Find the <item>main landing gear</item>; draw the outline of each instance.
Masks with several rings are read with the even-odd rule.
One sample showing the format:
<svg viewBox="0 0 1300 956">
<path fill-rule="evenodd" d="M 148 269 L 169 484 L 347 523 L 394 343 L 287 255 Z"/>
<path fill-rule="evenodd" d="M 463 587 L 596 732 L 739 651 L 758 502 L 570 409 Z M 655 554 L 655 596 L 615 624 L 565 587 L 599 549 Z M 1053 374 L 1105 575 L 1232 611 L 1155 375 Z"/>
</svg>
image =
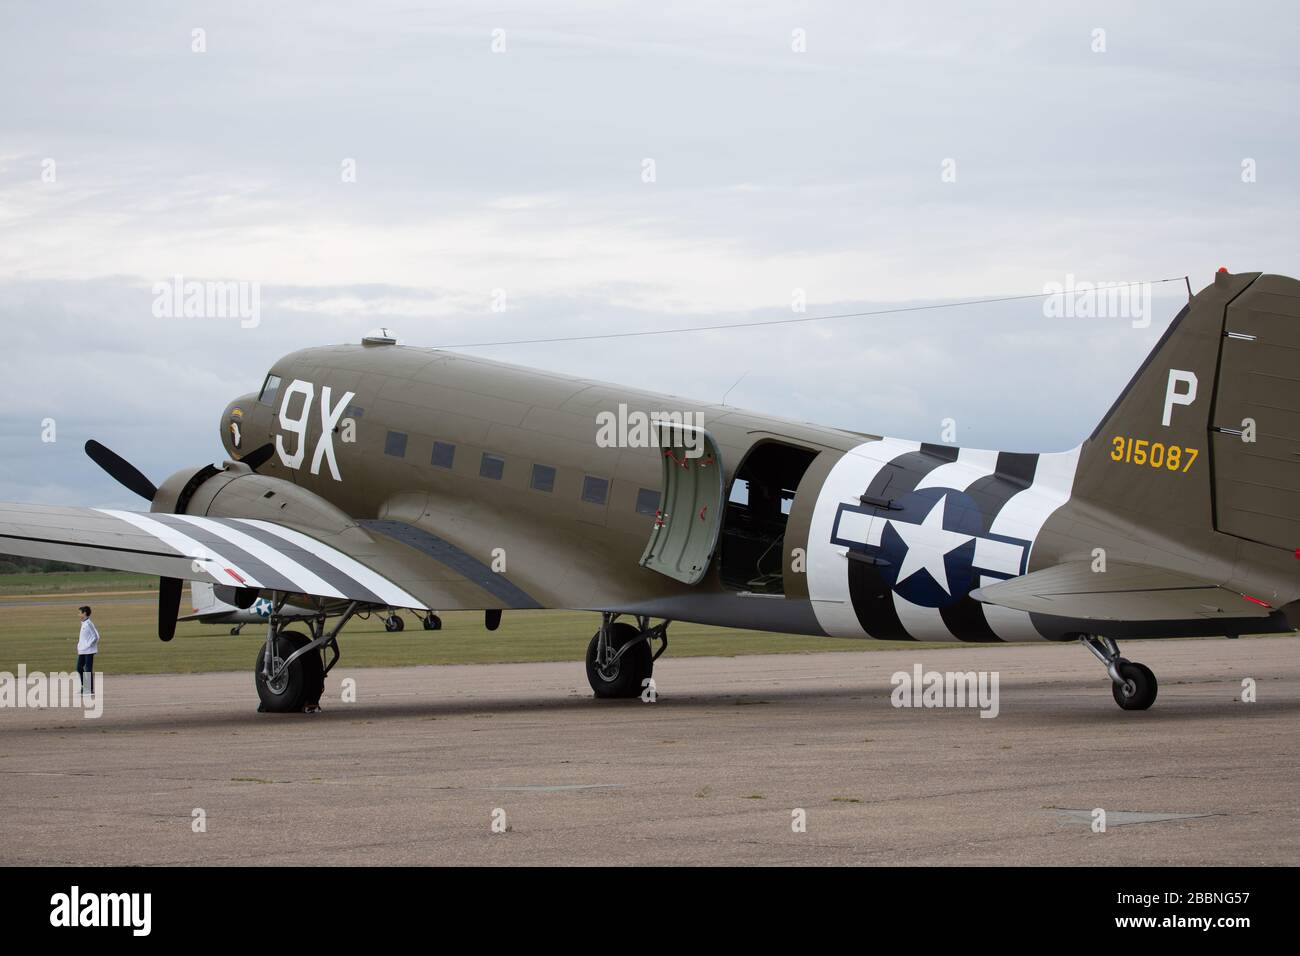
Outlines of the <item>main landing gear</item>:
<svg viewBox="0 0 1300 956">
<path fill-rule="evenodd" d="M 597 698 L 639 698 L 652 676 L 654 663 L 667 649 L 667 628 L 670 622 L 666 620 L 652 627 L 647 616 L 635 616 L 636 625 L 624 622 L 615 623 L 620 614 L 605 612 L 602 616 L 601 626 L 591 640 L 586 653 L 586 671 L 590 686 Z M 663 644 L 652 654 L 650 641 L 660 639 Z"/>
<path fill-rule="evenodd" d="M 310 634 L 290 628 L 288 620 L 280 615 L 286 598 L 273 598 L 273 611 L 269 618 L 266 643 L 259 650 L 255 668 L 255 683 L 260 702 L 259 712 L 319 712 L 325 677 L 340 659 L 337 636 L 356 612 L 358 602 L 352 602 L 340 616 L 331 631 L 326 632 L 327 616 L 322 606 L 319 616 L 306 622 Z M 329 649 L 333 656 L 327 663 L 324 659 L 324 649 Z"/>
<path fill-rule="evenodd" d="M 1124 710 L 1148 710 L 1157 698 L 1158 686 L 1154 673 L 1143 664 L 1130 661 L 1120 656 L 1119 648 L 1114 639 L 1095 635 L 1080 635 L 1079 641 L 1105 665 L 1112 682 L 1112 693 L 1117 704 Z"/>
<path fill-rule="evenodd" d="M 405 626 L 404 621 L 396 611 L 390 609 L 384 620 L 385 631 L 392 633 L 403 631 Z M 429 631 L 442 630 L 442 621 L 438 615 L 431 611 L 420 619 L 424 630 Z"/>
</svg>

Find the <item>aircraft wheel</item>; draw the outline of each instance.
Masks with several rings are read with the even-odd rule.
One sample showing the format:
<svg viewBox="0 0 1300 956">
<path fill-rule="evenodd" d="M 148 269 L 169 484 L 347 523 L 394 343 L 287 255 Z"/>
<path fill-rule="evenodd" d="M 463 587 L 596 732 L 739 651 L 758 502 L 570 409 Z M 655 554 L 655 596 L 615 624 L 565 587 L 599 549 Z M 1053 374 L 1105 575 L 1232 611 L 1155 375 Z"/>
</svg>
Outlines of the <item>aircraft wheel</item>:
<svg viewBox="0 0 1300 956">
<path fill-rule="evenodd" d="M 404 622 L 402 618 L 394 614 L 385 619 L 385 629 L 389 632 L 400 632 L 404 630 Z"/>
<path fill-rule="evenodd" d="M 430 613 L 423 620 L 423 626 L 426 631 L 434 631 L 441 630 L 442 624 L 440 617 L 436 614 Z"/>
<path fill-rule="evenodd" d="M 606 668 L 597 665 L 596 656 L 599 639 L 599 632 L 591 639 L 586 654 L 586 670 L 590 686 L 597 698 L 636 698 L 642 693 L 644 680 L 651 677 L 653 669 L 653 657 L 649 643 L 635 626 L 624 623 L 615 623 L 609 630 L 609 644 L 616 650 L 631 642 L 635 642 L 618 661 Z"/>
<path fill-rule="evenodd" d="M 267 647 L 264 643 L 259 650 L 255 668 L 255 682 L 262 709 L 268 712 L 284 713 L 301 711 L 305 704 L 318 704 L 324 688 L 324 671 L 319 652 L 309 653 L 296 660 L 278 680 L 268 682 L 263 675 L 263 663 Z M 310 642 L 310 637 L 292 630 L 283 630 L 275 637 L 277 654 L 282 660 Z"/>
<path fill-rule="evenodd" d="M 1158 685 L 1154 673 L 1143 664 L 1124 660 L 1118 663 L 1118 669 L 1123 680 L 1122 684 L 1112 684 L 1112 690 L 1115 701 L 1123 710 L 1145 710 L 1151 707 L 1157 697 Z"/>
<path fill-rule="evenodd" d="M 295 663 L 304 665 L 305 675 L 303 705 L 318 705 L 323 692 L 325 676 L 321 652 L 317 651 L 306 654 Z M 311 638 L 297 631 L 288 631 L 287 635 L 294 645 L 294 651 L 311 643 Z"/>
</svg>

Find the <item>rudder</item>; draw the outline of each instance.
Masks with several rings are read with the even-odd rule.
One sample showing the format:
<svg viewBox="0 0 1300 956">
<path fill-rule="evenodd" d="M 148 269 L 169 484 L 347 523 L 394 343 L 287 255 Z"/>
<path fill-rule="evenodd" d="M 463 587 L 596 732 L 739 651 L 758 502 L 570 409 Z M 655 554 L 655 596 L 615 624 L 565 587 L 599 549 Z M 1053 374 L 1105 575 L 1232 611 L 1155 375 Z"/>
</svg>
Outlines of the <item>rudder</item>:
<svg viewBox="0 0 1300 956">
<path fill-rule="evenodd" d="M 1262 275 L 1228 305 L 1210 424 L 1210 443 L 1215 529 L 1223 533 L 1287 550 L 1300 549 L 1300 282 L 1283 276 Z"/>
</svg>

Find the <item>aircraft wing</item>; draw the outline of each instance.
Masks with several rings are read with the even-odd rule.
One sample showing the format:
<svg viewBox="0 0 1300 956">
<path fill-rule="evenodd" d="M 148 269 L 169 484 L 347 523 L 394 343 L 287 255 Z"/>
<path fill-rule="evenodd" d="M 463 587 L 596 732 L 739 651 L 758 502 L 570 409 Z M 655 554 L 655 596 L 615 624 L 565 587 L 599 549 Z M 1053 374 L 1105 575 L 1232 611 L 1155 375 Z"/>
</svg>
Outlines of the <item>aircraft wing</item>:
<svg viewBox="0 0 1300 956">
<path fill-rule="evenodd" d="M 266 592 L 274 591 L 335 601 L 358 601 L 365 605 L 422 610 L 484 609 L 516 606 L 502 590 L 502 581 L 486 566 L 472 560 L 447 561 L 445 555 L 427 553 L 353 523 L 328 532 L 304 526 L 265 520 L 0 503 L 0 553 L 63 561 Z"/>
<path fill-rule="evenodd" d="M 1082 561 L 1057 565 L 971 591 L 971 596 L 981 602 L 1024 611 L 1091 620 L 1161 621 L 1166 620 L 1267 618 L 1274 610 L 1250 600 L 1241 594 L 1182 573 L 1138 565 L 1110 562 L 1105 572 L 1094 572 L 1090 562 Z"/>
</svg>

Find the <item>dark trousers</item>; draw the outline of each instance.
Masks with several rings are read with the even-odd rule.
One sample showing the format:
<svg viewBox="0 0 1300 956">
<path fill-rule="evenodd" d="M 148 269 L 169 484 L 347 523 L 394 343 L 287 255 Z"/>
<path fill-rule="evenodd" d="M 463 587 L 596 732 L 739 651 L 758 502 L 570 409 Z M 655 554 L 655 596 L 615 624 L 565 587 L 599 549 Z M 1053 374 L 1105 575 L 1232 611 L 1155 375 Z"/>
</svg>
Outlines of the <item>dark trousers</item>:
<svg viewBox="0 0 1300 956">
<path fill-rule="evenodd" d="M 79 654 L 77 660 L 77 672 L 81 681 L 81 688 L 84 693 L 94 694 L 94 670 L 95 654 Z M 87 690 L 87 675 L 89 678 L 89 690 Z"/>
</svg>

